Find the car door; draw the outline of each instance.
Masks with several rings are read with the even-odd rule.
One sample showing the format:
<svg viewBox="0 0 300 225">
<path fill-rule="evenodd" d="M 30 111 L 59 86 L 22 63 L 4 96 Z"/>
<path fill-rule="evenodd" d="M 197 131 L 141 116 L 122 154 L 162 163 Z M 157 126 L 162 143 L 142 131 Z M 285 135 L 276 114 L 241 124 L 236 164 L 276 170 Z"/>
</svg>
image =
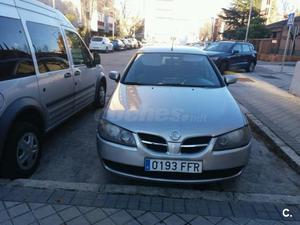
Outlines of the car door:
<svg viewBox="0 0 300 225">
<path fill-rule="evenodd" d="M 47 112 L 48 129 L 55 126 L 74 113 L 74 79 L 72 75 L 72 71 L 67 54 L 66 48 L 66 44 L 63 38 L 62 31 L 57 20 L 51 17 L 36 13 L 26 11 L 20 9 L 20 14 L 26 21 L 26 25 L 29 36 L 31 40 L 31 46 L 34 52 L 35 60 L 37 65 L 38 71 L 37 70 L 40 94 L 43 104 Z"/>
<path fill-rule="evenodd" d="M 100 73 L 98 68 L 94 65 L 92 56 L 84 43 L 77 33 L 69 29 L 65 29 L 65 34 L 67 39 L 68 47 L 71 53 L 72 59 L 72 68 L 74 76 L 75 84 L 75 98 L 76 110 L 79 110 L 84 107 L 93 102 L 95 98 L 96 88 L 97 73 Z"/>
<path fill-rule="evenodd" d="M 233 48 L 232 49 L 232 54 L 230 58 L 230 63 L 229 67 L 232 69 L 239 69 L 242 62 L 242 48 L 241 44 L 237 44 L 239 43 L 235 44 Z"/>
</svg>

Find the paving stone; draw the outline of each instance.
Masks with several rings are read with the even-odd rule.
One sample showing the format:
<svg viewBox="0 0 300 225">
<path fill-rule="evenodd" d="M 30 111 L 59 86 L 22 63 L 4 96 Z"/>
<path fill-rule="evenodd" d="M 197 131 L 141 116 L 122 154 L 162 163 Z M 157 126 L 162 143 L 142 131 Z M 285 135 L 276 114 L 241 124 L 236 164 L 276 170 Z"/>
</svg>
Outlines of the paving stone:
<svg viewBox="0 0 300 225">
<path fill-rule="evenodd" d="M 4 210 L 0 212 L 0 222 L 3 222 L 10 219 L 10 218 L 6 210 Z"/>
<path fill-rule="evenodd" d="M 95 209 L 94 207 L 79 206 L 76 208 L 78 208 L 80 212 L 84 214 Z"/>
<path fill-rule="evenodd" d="M 12 220 L 14 225 L 27 225 L 32 223 L 35 222 L 35 219 L 32 213 L 30 212 L 27 213 L 22 215 L 14 218 Z"/>
<path fill-rule="evenodd" d="M 186 214 L 178 214 L 178 216 L 179 216 L 184 220 L 187 222 L 189 222 L 196 218 L 197 216 L 198 215 Z"/>
<path fill-rule="evenodd" d="M 40 225 L 61 225 L 63 224 L 63 220 L 56 214 L 54 214 L 50 216 L 42 219 L 40 220 L 39 221 Z"/>
<path fill-rule="evenodd" d="M 109 218 L 107 218 L 103 220 L 96 223 L 95 225 L 115 225 L 117 224 L 113 223 L 113 221 Z"/>
<path fill-rule="evenodd" d="M 142 210 L 150 210 L 151 204 L 151 197 L 145 196 L 141 196 L 140 201 L 139 209 Z"/>
<path fill-rule="evenodd" d="M 241 218 L 231 217 L 230 219 L 234 222 L 239 225 L 245 225 L 249 223 L 250 219 L 246 218 Z"/>
<path fill-rule="evenodd" d="M 90 223 L 82 216 L 80 217 L 78 217 L 66 223 L 68 225 L 90 225 Z"/>
<path fill-rule="evenodd" d="M 174 214 L 170 216 L 163 220 L 166 224 L 171 225 L 183 225 L 187 222 L 185 221 L 176 215 Z"/>
<path fill-rule="evenodd" d="M 206 219 L 214 224 L 216 224 L 222 220 L 224 218 L 220 217 L 206 216 L 205 217 Z"/>
<path fill-rule="evenodd" d="M 65 222 L 70 220 L 81 215 L 80 211 L 75 207 L 72 207 L 68 208 L 60 212 L 59 213 L 60 216 Z"/>
<path fill-rule="evenodd" d="M 5 208 L 3 202 L 0 202 L 0 211 L 4 210 Z"/>
<path fill-rule="evenodd" d="M 23 214 L 29 211 L 30 210 L 28 206 L 25 204 L 20 204 L 8 209 L 8 213 L 9 213 L 11 217 L 15 217 L 19 215 Z"/>
<path fill-rule="evenodd" d="M 52 207 L 51 205 L 48 205 L 44 206 L 40 208 L 33 210 L 33 212 L 34 216 L 38 219 L 41 219 L 55 213 L 55 211 Z"/>
<path fill-rule="evenodd" d="M 135 209 L 135 210 L 139 209 L 140 196 L 138 196 L 134 195 L 136 196 L 131 196 L 128 201 L 128 209 Z"/>
<path fill-rule="evenodd" d="M 70 207 L 72 206 L 70 205 L 66 205 L 60 204 L 62 205 L 56 204 L 52 205 L 52 207 L 58 212 Z"/>
<path fill-rule="evenodd" d="M 102 209 L 106 214 L 110 216 L 111 215 L 116 213 L 121 210 L 117 209 L 107 208 L 102 208 Z"/>
<path fill-rule="evenodd" d="M 28 203 L 28 204 L 32 211 L 33 210 L 38 209 L 39 208 L 45 205 L 46 204 L 40 203 Z"/>
<path fill-rule="evenodd" d="M 144 214 L 137 218 L 137 219 L 141 224 L 146 225 L 153 225 L 157 223 L 158 221 L 159 223 L 159 219 L 150 212 L 148 212 Z"/>
<path fill-rule="evenodd" d="M 21 204 L 21 202 L 17 202 L 5 201 L 4 204 L 7 209 L 15 206 Z"/>
<path fill-rule="evenodd" d="M 138 221 L 134 220 L 132 220 L 128 222 L 124 225 L 141 225 Z"/>
<path fill-rule="evenodd" d="M 135 218 L 139 217 L 140 216 L 145 213 L 145 211 L 139 210 L 127 210 L 128 213 Z M 154 211 L 153 214 L 155 215 Z"/>
<path fill-rule="evenodd" d="M 110 216 L 110 219 L 117 225 L 122 225 L 128 222 L 133 219 L 132 218 L 130 214 L 129 214 L 124 210 L 120 210 L 120 211 Z"/>
<path fill-rule="evenodd" d="M 172 215 L 171 213 L 157 212 L 152 212 L 153 215 L 157 217 L 160 221 L 162 221 L 166 218 Z"/>
<path fill-rule="evenodd" d="M 2 223 L 0 221 L 0 225 L 13 225 L 13 223 L 9 220 L 7 221 L 6 221 Z"/>
<path fill-rule="evenodd" d="M 227 218 L 222 219 L 220 222 L 219 222 L 215 224 L 222 225 L 236 225 L 234 224 L 236 223 L 231 220 Z"/>
<path fill-rule="evenodd" d="M 199 216 L 197 217 L 189 223 L 192 225 L 201 225 L 199 224 L 204 225 L 213 225 L 213 223 L 212 223 L 204 218 L 205 217 Z"/>
<path fill-rule="evenodd" d="M 108 216 L 100 209 L 98 208 L 95 209 L 85 214 L 85 216 L 89 222 L 93 224 L 101 220 L 102 220 Z"/>
<path fill-rule="evenodd" d="M 275 225 L 273 224 L 277 221 L 271 220 L 266 220 L 258 219 L 254 219 L 256 220 L 252 220 L 246 225 Z"/>
</svg>

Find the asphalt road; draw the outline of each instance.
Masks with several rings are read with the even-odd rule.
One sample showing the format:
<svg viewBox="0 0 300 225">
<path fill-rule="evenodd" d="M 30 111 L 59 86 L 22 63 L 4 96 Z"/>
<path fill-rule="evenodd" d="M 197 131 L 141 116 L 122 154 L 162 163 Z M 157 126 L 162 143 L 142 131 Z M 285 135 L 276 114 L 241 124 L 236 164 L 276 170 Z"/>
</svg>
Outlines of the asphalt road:
<svg viewBox="0 0 300 225">
<path fill-rule="evenodd" d="M 32 177 L 34 179 L 49 180 L 69 182 L 82 182 L 104 184 L 130 184 L 154 186 L 175 187 L 193 189 L 200 189 L 222 191 L 230 191 L 244 193 L 282 194 L 295 195 L 300 193 L 300 182 L 299 175 L 290 168 L 286 163 L 271 152 L 263 141 L 255 133 L 254 138 L 250 161 L 244 173 L 237 180 L 205 185 L 182 185 L 162 184 L 151 182 L 144 182 L 131 180 L 113 175 L 105 171 L 101 165 L 97 155 L 95 134 L 97 123 L 97 119 L 101 111 L 95 111 L 92 106 L 76 115 L 54 130 L 45 137 L 44 150 L 39 168 Z M 107 75 L 110 70 L 122 71 L 135 51 L 130 51 L 118 52 L 106 54 L 102 54 L 102 63 Z M 110 96 L 115 86 L 114 81 L 109 81 L 109 94 Z"/>
</svg>

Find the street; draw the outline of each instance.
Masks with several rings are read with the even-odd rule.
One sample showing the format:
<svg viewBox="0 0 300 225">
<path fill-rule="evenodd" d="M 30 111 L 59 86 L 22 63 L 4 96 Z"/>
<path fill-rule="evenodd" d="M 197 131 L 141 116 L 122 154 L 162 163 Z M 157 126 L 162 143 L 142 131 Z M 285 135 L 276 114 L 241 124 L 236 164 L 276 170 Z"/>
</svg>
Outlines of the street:
<svg viewBox="0 0 300 225">
<path fill-rule="evenodd" d="M 145 182 L 130 180 L 110 174 L 103 169 L 99 160 L 96 149 L 96 128 L 99 115 L 102 111 L 96 111 L 92 106 L 79 113 L 51 132 L 46 136 L 44 144 L 44 150 L 40 165 L 31 179 L 60 181 L 67 182 L 78 182 L 102 184 L 119 184 L 128 185 L 128 184 L 148 186 L 175 187 L 179 187 L 184 189 L 209 190 L 224 192 L 249 193 L 267 194 L 298 195 L 300 191 L 300 183 L 299 174 L 289 167 L 287 163 L 273 153 L 264 142 L 261 137 L 254 132 L 253 145 L 249 164 L 243 174 L 237 180 L 206 185 L 183 185 L 161 184 L 150 182 Z M 102 58 L 102 64 L 107 75 L 110 70 L 122 71 L 136 50 L 118 52 L 106 54 L 101 54 Z M 114 82 L 108 79 L 108 95 L 110 96 L 115 86 Z M 258 66 L 255 74 L 261 73 L 263 69 Z M 236 84 L 241 89 L 243 88 Z"/>
</svg>

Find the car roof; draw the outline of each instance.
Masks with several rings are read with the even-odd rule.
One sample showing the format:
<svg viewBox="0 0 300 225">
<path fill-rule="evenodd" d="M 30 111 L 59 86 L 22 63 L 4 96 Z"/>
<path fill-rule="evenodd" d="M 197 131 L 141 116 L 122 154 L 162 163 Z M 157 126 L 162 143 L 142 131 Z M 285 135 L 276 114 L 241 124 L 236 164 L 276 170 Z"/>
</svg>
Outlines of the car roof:
<svg viewBox="0 0 300 225">
<path fill-rule="evenodd" d="M 224 43 L 229 43 L 234 44 L 238 43 L 239 44 L 247 44 L 252 45 L 252 43 L 240 41 L 217 41 L 215 42 Z M 213 43 L 212 41 L 211 43 Z"/>
<path fill-rule="evenodd" d="M 141 48 L 138 52 L 139 53 L 178 53 L 193 54 L 206 55 L 205 53 L 198 48 L 197 47 L 181 46 L 174 46 L 173 49 L 171 45 L 167 47 L 165 46 L 149 46 Z"/>
</svg>

